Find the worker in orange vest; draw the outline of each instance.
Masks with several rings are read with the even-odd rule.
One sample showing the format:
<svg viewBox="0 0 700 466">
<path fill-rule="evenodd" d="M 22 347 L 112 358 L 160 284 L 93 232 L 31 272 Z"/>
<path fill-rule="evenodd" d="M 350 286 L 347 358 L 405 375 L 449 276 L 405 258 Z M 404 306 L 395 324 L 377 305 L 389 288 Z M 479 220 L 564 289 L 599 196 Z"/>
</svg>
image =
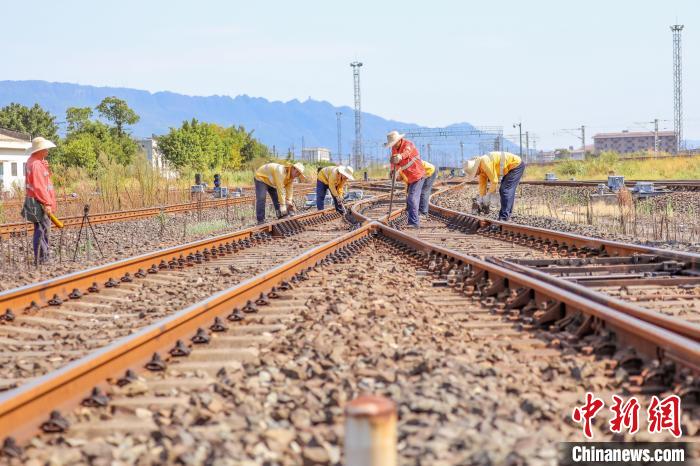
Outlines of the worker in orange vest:
<svg viewBox="0 0 700 466">
<path fill-rule="evenodd" d="M 384 147 L 391 148 L 391 167 L 395 177 L 405 179 L 408 187 L 406 201 L 409 228 L 419 228 L 419 215 L 418 215 L 421 191 L 424 182 L 425 172 L 418 150 L 412 142 L 404 138 L 405 134 L 401 134 L 396 131 L 392 131 L 387 134 L 387 142 Z"/>
</svg>

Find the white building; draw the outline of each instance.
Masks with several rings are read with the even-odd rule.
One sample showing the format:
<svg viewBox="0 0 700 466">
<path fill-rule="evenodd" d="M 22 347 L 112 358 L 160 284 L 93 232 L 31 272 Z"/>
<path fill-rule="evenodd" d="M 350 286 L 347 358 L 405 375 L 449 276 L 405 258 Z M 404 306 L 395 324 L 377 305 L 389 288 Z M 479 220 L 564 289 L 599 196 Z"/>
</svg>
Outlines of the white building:
<svg viewBox="0 0 700 466">
<path fill-rule="evenodd" d="M 310 162 L 319 162 L 323 161 L 330 162 L 330 157 L 331 151 L 326 148 L 322 148 L 304 148 L 302 151 L 302 160 Z"/>
<path fill-rule="evenodd" d="M 23 187 L 27 161 L 29 156 L 25 155 L 26 150 L 31 146 L 30 135 L 0 128 L 0 192 L 8 192 L 12 190 L 13 185 Z"/>
<path fill-rule="evenodd" d="M 167 161 L 163 159 L 161 152 L 158 149 L 157 138 L 154 136 L 150 138 L 143 138 L 138 141 L 139 145 L 144 152 L 147 160 L 149 161 L 153 168 L 157 169 L 163 176 L 172 178 L 176 176 L 175 172 L 169 168 Z"/>
</svg>

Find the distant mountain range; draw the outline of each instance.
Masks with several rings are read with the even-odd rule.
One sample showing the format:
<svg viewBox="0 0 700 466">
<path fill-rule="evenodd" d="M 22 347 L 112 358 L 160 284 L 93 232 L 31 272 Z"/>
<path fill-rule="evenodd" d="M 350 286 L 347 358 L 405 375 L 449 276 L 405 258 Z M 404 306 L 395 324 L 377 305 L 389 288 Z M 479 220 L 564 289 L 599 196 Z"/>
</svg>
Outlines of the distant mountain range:
<svg viewBox="0 0 700 466">
<path fill-rule="evenodd" d="M 179 127 L 184 120 L 195 118 L 201 121 L 216 123 L 223 126 L 242 125 L 249 130 L 254 130 L 254 136 L 283 155 L 291 146 L 298 155 L 303 142 L 305 147 L 328 147 L 334 155 L 337 151 L 337 131 L 336 112 L 342 112 L 341 124 L 342 150 L 346 157 L 351 152 L 354 135 L 354 110 L 348 106 L 337 107 L 327 102 L 309 99 L 303 102 L 295 99 L 287 102 L 269 101 L 263 98 L 240 95 L 233 98 L 228 96 L 190 96 L 166 91 L 153 93 L 129 88 L 99 87 L 66 83 L 57 83 L 42 81 L 0 81 L 0 106 L 15 102 L 30 106 L 36 103 L 57 116 L 57 121 L 64 121 L 66 107 L 95 107 L 104 97 L 115 96 L 125 100 L 142 119 L 131 128 L 135 137 L 147 137 L 167 133 L 170 127 Z M 394 129 L 419 128 L 418 125 L 386 119 L 363 111 L 362 120 L 363 139 L 366 154 L 377 156 L 382 153 L 378 143 L 385 140 L 387 132 Z M 434 145 L 433 154 L 441 159 L 436 162 L 457 163 L 460 156 L 458 146 L 454 141 L 452 145 Z M 474 137 L 465 139 L 465 157 L 488 149 L 488 145 Z M 474 128 L 468 123 L 458 123 L 450 127 Z M 506 148 L 516 152 L 517 147 L 506 141 Z M 424 144 L 432 141 L 415 141 Z"/>
</svg>

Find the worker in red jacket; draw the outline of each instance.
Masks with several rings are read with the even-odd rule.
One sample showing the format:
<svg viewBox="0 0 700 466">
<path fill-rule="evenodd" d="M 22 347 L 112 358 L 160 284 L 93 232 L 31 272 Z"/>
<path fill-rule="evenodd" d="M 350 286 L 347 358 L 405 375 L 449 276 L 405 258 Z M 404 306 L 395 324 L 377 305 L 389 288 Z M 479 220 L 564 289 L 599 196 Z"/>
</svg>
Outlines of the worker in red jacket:
<svg viewBox="0 0 700 466">
<path fill-rule="evenodd" d="M 54 143 L 42 137 L 37 137 L 32 140 L 32 145 L 25 153 L 30 156 L 26 164 L 25 184 L 26 194 L 24 205 L 22 211 L 23 217 L 34 224 L 33 245 L 35 260 L 35 264 L 45 263 L 49 257 L 49 246 L 50 220 L 48 215 L 55 213 L 57 207 L 55 191 L 51 179 L 51 174 L 46 158 L 50 149 L 56 147 Z"/>
<path fill-rule="evenodd" d="M 414 144 L 410 141 L 404 138 L 405 134 L 400 134 L 396 131 L 392 131 L 387 134 L 387 142 L 384 147 L 391 148 L 391 164 L 392 172 L 396 178 L 404 178 L 407 185 L 407 195 L 406 202 L 409 228 L 419 228 L 419 217 L 418 212 L 422 187 L 424 182 L 425 170 L 421 162 L 420 155 Z"/>
</svg>

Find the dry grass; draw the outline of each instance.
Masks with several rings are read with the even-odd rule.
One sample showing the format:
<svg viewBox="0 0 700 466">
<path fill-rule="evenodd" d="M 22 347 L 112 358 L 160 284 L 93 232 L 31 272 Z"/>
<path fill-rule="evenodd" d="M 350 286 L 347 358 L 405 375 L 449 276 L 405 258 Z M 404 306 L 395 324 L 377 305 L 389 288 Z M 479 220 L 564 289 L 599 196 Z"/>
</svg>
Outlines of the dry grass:
<svg viewBox="0 0 700 466">
<path fill-rule="evenodd" d="M 612 171 L 617 175 L 621 175 L 629 179 L 700 179 L 700 156 L 660 158 L 656 159 L 652 158 L 641 160 L 626 160 L 613 153 L 604 153 L 599 156 L 583 161 L 566 160 L 550 165 L 528 165 L 524 179 L 529 180 L 543 180 L 546 173 L 554 172 L 559 179 L 566 180 L 573 178 L 580 180 L 598 180 L 607 179 L 608 174 Z"/>
</svg>

